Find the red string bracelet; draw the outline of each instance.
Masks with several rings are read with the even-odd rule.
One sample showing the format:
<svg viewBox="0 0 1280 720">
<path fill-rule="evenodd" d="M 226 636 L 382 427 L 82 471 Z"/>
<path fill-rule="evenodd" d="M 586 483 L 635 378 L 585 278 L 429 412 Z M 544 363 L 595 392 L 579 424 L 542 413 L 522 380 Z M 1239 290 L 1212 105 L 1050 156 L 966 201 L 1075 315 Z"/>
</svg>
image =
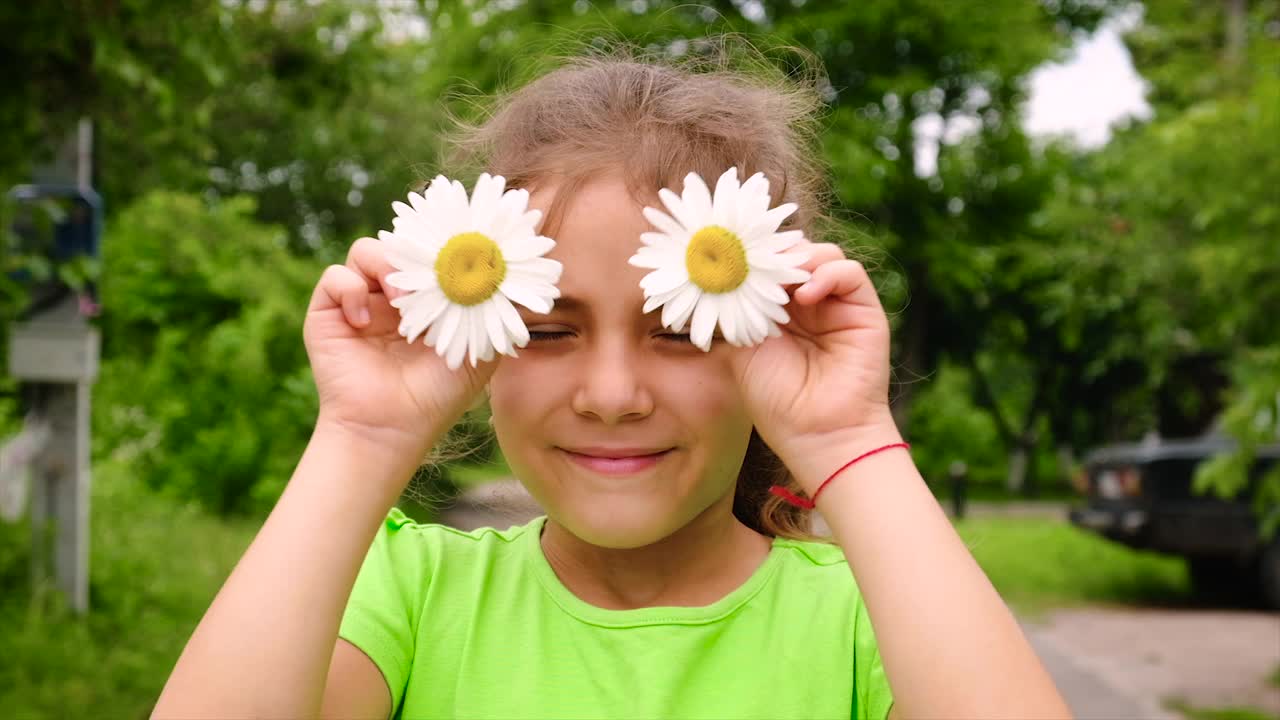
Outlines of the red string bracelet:
<svg viewBox="0 0 1280 720">
<path fill-rule="evenodd" d="M 770 493 L 781 497 L 787 502 L 795 506 L 805 509 L 814 509 L 816 501 L 823 489 L 845 470 L 860 461 L 868 457 L 887 450 L 901 447 L 909 450 L 910 446 L 906 441 L 883 446 L 864 453 L 851 460 L 831 474 L 818 488 L 813 495 L 813 499 L 809 499 L 798 496 L 781 486 L 775 485 L 770 488 Z"/>
</svg>

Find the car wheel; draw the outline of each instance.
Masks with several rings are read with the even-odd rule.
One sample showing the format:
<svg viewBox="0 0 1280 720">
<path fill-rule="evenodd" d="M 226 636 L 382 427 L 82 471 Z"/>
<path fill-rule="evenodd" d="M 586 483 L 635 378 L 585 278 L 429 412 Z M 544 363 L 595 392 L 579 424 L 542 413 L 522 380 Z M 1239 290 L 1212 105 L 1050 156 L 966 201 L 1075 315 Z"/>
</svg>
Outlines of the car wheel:
<svg viewBox="0 0 1280 720">
<path fill-rule="evenodd" d="M 1259 576 L 1262 599 L 1268 609 L 1280 610 L 1280 534 L 1278 534 L 1263 551 L 1259 559 Z"/>
<path fill-rule="evenodd" d="M 1254 580 L 1253 576 L 1231 558 L 1213 557 L 1187 557 L 1187 565 L 1194 593 L 1200 600 L 1212 604 L 1220 604 L 1235 605 L 1247 602 Z"/>
</svg>

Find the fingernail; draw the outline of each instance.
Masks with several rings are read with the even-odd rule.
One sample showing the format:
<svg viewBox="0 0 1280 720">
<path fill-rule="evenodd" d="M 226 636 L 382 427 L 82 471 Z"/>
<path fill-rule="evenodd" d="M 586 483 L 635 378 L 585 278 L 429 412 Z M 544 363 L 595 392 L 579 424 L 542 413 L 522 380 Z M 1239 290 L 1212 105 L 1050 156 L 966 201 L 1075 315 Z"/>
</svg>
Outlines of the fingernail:
<svg viewBox="0 0 1280 720">
<path fill-rule="evenodd" d="M 370 312 L 368 308 L 361 308 L 358 314 L 358 321 L 360 325 L 365 325 L 369 323 L 371 319 Z"/>
</svg>

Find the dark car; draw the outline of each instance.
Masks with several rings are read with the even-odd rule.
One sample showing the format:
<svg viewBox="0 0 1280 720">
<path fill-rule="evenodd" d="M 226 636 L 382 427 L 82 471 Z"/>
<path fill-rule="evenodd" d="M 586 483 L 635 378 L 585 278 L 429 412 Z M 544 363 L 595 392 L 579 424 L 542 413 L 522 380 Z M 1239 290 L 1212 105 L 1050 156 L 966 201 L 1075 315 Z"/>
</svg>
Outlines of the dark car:
<svg viewBox="0 0 1280 720">
<path fill-rule="evenodd" d="M 1268 541 L 1261 536 L 1259 518 L 1251 503 L 1261 475 L 1280 460 L 1280 443 L 1259 448 L 1247 488 L 1231 500 L 1193 492 L 1193 477 L 1200 462 L 1232 448 L 1232 441 L 1219 435 L 1189 440 L 1157 440 L 1098 448 L 1085 459 L 1085 505 L 1070 510 L 1071 523 L 1132 547 L 1176 554 L 1185 557 L 1196 590 L 1212 596 L 1237 596 L 1244 592 L 1260 597 L 1267 606 L 1280 610 L 1280 532 Z"/>
</svg>

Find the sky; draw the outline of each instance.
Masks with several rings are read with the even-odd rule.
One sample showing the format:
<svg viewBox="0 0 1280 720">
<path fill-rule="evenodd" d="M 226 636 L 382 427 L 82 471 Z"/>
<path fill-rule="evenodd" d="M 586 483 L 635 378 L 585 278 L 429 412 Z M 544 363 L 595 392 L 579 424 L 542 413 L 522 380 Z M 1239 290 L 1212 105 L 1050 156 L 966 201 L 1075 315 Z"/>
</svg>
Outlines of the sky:
<svg viewBox="0 0 1280 720">
<path fill-rule="evenodd" d="M 1066 135 L 1082 148 L 1100 147 L 1109 139 L 1111 124 L 1124 117 L 1148 118 L 1151 110 L 1145 100 L 1145 84 L 1135 70 L 1128 52 L 1121 39 L 1121 34 L 1141 22 L 1141 9 L 1136 9 L 1115 16 L 1102 23 L 1093 35 L 1082 37 L 1064 60 L 1041 65 L 1029 76 L 1028 99 L 1023 108 L 1024 126 L 1033 137 L 1047 138 Z M 945 124 L 937 114 L 920 117 L 913 126 L 917 141 L 915 145 L 915 167 L 918 177 L 929 177 L 935 174 L 939 141 L 950 143 L 958 141 L 979 126 L 976 117 L 954 116 Z M 425 24 L 416 12 L 408 12 L 398 20 L 415 22 L 399 25 L 399 30 L 414 35 L 427 32 Z M 745 12 L 759 4 L 747 2 Z M 389 5 L 395 5 L 397 0 L 382 0 Z"/>
<path fill-rule="evenodd" d="M 1061 63 L 1049 63 L 1035 70 L 1030 77 L 1030 98 L 1025 108 L 1025 128 L 1033 135 L 1069 134 L 1083 147 L 1098 147 L 1110 138 L 1109 126 L 1119 118 L 1130 116 L 1145 118 L 1151 114 L 1145 99 L 1144 83 L 1133 67 L 1130 56 L 1121 40 L 1121 33 L 1141 20 L 1137 15 L 1129 14 L 1106 21 L 1092 36 L 1077 44 L 1069 58 Z"/>
<path fill-rule="evenodd" d="M 1130 13 L 1107 20 L 1092 35 L 1081 38 L 1062 61 L 1046 63 L 1032 72 L 1028 81 L 1028 99 L 1023 108 L 1024 126 L 1030 135 L 1041 138 L 1067 136 L 1080 147 L 1093 148 L 1107 143 L 1113 122 L 1126 117 L 1148 118 L 1151 111 L 1145 99 L 1145 83 L 1133 67 L 1131 58 L 1121 39 L 1121 34 L 1141 21 L 1140 13 Z M 939 139 L 948 143 L 956 142 L 977 127 L 977 119 L 972 117 L 953 117 L 945 126 L 940 115 L 920 117 L 913 126 L 916 137 L 915 167 L 918 177 L 935 175 Z"/>
</svg>

